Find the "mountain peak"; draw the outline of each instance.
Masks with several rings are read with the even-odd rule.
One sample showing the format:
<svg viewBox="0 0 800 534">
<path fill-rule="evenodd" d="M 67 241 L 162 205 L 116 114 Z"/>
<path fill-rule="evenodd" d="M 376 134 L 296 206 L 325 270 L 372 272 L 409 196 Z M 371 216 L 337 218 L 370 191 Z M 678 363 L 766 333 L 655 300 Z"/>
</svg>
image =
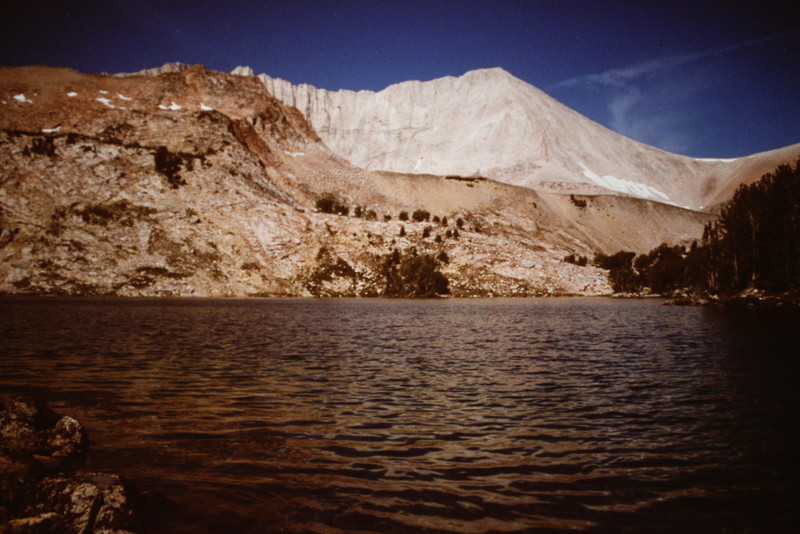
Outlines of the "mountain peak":
<svg viewBox="0 0 800 534">
<path fill-rule="evenodd" d="M 529 83 L 517 78 L 500 66 L 469 71 L 458 77 L 448 76 L 428 81 L 410 81 L 394 84 L 380 91 L 327 91 L 304 85 L 298 86 L 264 76 L 258 77 L 275 97 L 304 113 L 326 145 L 335 153 L 357 166 L 372 170 L 438 175 L 483 176 L 499 181 L 539 190 L 572 193 L 624 195 L 700 210 L 714 201 L 721 186 L 720 173 L 730 175 L 731 167 L 721 170 L 720 165 L 741 166 L 736 176 L 745 176 L 746 162 L 701 161 L 666 152 L 620 135 L 568 108 Z"/>
<path fill-rule="evenodd" d="M 488 79 L 501 78 L 506 79 L 511 78 L 516 80 L 517 78 L 501 67 L 492 67 L 490 68 L 482 68 L 468 71 L 461 76 L 463 78 L 471 78 Z"/>
<path fill-rule="evenodd" d="M 458 76 L 448 75 L 426 81 L 416 80 L 410 80 L 394 83 L 377 92 L 382 93 L 388 91 L 394 91 L 398 88 L 413 86 L 435 86 L 459 84 L 463 84 L 480 85 L 484 84 L 488 85 L 509 82 L 526 83 L 499 67 L 493 67 L 471 70 L 466 72 Z M 366 91 L 370 93 L 374 91 Z"/>
</svg>

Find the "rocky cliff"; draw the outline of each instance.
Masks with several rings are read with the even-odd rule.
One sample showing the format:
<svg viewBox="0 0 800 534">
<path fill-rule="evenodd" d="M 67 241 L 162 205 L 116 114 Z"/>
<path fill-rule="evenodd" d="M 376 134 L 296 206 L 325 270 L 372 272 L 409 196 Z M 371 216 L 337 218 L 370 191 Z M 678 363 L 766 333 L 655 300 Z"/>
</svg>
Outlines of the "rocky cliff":
<svg viewBox="0 0 800 534">
<path fill-rule="evenodd" d="M 460 77 L 446 77 L 426 82 L 412 81 L 392 85 L 379 92 L 363 91 L 328 91 L 307 85 L 297 85 L 262 74 L 257 78 L 281 101 L 302 111 L 330 150 L 360 167 L 404 173 L 422 173 L 488 177 L 502 182 L 553 192 L 623 195 L 702 210 L 728 199 L 740 183 L 753 180 L 784 162 L 794 160 L 800 152 L 800 145 L 743 158 L 727 160 L 705 160 L 679 156 L 637 142 L 617 134 L 567 108 L 538 89 L 499 68 L 471 71 Z M 252 70 L 242 66 L 233 73 L 252 77 Z"/>
</svg>

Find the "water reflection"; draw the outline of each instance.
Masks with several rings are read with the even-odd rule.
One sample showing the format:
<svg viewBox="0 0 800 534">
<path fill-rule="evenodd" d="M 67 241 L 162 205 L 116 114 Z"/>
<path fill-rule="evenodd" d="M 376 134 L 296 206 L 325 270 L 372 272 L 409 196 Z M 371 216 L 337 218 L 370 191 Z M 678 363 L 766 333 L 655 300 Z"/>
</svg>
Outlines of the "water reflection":
<svg viewBox="0 0 800 534">
<path fill-rule="evenodd" d="M 658 531 L 784 530 L 795 522 L 798 491 L 798 367 L 792 351 L 799 341 L 794 312 L 664 307 L 653 301 L 597 299 L 384 301 L 380 300 L 58 300 L 0 300 L 0 383 L 6 388 L 34 385 L 88 423 L 95 442 L 94 462 L 126 474 L 179 504 L 163 515 L 159 527 L 166 531 L 241 531 L 245 529 L 332 532 L 339 529 L 379 532 L 472 532 L 536 530 Z"/>
</svg>

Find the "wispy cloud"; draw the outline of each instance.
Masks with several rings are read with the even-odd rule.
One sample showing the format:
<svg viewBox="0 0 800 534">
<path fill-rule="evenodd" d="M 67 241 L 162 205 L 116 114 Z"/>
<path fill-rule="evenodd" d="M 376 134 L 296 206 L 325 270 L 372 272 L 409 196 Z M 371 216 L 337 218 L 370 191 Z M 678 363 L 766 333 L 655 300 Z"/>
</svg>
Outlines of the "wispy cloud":
<svg viewBox="0 0 800 534">
<path fill-rule="evenodd" d="M 673 108 L 672 112 L 666 113 L 659 109 L 653 109 L 648 105 L 650 101 L 667 99 L 673 101 L 677 95 L 665 96 L 663 90 L 658 98 L 651 93 L 634 87 L 630 87 L 621 91 L 615 91 L 608 102 L 608 111 L 610 115 L 609 126 L 615 131 L 633 139 L 676 153 L 683 153 L 692 147 L 692 137 L 682 131 L 686 119 L 685 115 L 674 110 L 676 106 L 670 102 L 666 105 Z"/>
<path fill-rule="evenodd" d="M 659 58 L 597 73 L 587 74 L 567 79 L 552 85 L 547 89 L 556 89 L 568 87 L 584 87 L 588 88 L 596 86 L 624 88 L 636 80 L 654 76 L 677 67 L 707 58 L 719 55 L 798 34 L 798 32 L 771 35 L 766 37 L 744 41 L 724 47 Z"/>
<path fill-rule="evenodd" d="M 693 99 L 699 98 L 699 89 L 708 84 L 711 75 L 709 70 L 696 71 L 690 80 L 665 75 L 676 69 L 698 63 L 702 60 L 798 34 L 794 32 L 771 35 L 766 37 L 739 42 L 728 46 L 653 59 L 598 73 L 587 74 L 567 79 L 550 86 L 548 90 L 574 89 L 591 92 L 593 98 L 605 101 L 606 123 L 614 131 L 634 139 L 672 152 L 687 153 L 695 143 L 691 125 L 697 121 L 691 108 Z M 696 92 L 686 90 L 690 84 Z"/>
</svg>

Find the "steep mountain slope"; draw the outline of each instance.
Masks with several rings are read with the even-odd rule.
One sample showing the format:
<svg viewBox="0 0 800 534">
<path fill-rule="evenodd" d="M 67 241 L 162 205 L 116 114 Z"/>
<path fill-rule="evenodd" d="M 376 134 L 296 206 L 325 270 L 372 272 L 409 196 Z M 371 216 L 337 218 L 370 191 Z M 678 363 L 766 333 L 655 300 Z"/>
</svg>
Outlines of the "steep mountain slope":
<svg viewBox="0 0 800 534">
<path fill-rule="evenodd" d="M 257 76 L 274 96 L 304 113 L 330 150 L 362 168 L 399 172 L 488 177 L 503 182 L 551 192 L 621 194 L 701 210 L 728 199 L 739 183 L 755 179 L 781 163 L 798 158 L 800 145 L 734 160 L 705 160 L 678 156 L 625 138 L 567 108 L 539 90 L 498 68 L 471 71 L 458 78 L 446 77 L 426 82 L 412 81 L 392 85 L 379 92 L 328 91 L 307 85 L 296 85 L 262 74 Z M 233 73 L 245 76 L 253 75 L 251 68 L 239 67 Z"/>
</svg>

